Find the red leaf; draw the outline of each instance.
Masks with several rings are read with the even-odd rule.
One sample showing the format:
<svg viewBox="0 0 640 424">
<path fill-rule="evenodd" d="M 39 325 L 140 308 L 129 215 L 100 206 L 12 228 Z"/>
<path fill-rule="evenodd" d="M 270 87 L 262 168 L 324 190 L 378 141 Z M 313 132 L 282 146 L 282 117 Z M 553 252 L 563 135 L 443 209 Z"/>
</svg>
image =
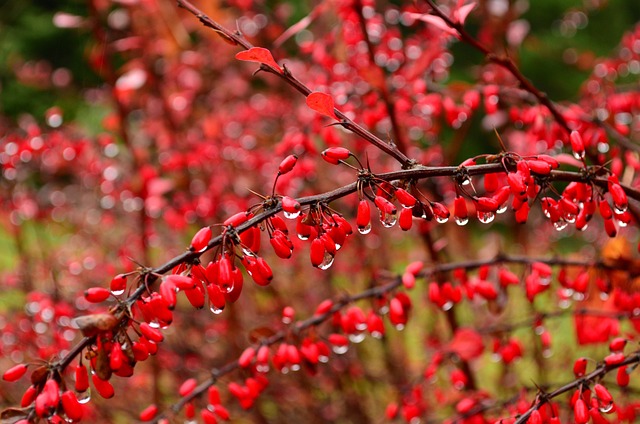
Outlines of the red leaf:
<svg viewBox="0 0 640 424">
<path fill-rule="evenodd" d="M 467 361 L 479 357 L 482 353 L 484 349 L 482 338 L 476 331 L 466 328 L 461 328 L 456 331 L 453 339 L 449 344 L 449 350 L 457 354 L 462 359 Z"/>
<path fill-rule="evenodd" d="M 329 95 L 325 93 L 317 92 L 313 92 L 307 97 L 306 102 L 309 107 L 313 110 L 319 113 L 334 119 L 339 120 L 334 111 L 334 102 L 333 98 Z"/>
<path fill-rule="evenodd" d="M 236 59 L 244 61 L 255 62 L 267 65 L 275 69 L 282 74 L 282 70 L 274 59 L 271 53 L 268 49 L 260 47 L 254 47 L 248 50 L 242 51 L 236 54 Z"/>
</svg>

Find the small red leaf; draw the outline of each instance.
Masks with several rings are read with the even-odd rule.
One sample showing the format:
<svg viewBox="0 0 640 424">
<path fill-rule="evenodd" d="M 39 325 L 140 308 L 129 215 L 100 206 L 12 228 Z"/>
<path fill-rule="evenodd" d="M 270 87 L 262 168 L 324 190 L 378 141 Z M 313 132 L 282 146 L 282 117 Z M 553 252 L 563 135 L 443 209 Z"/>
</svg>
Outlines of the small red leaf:
<svg viewBox="0 0 640 424">
<path fill-rule="evenodd" d="M 307 97 L 306 102 L 309 107 L 313 110 L 319 113 L 334 119 L 339 120 L 334 111 L 334 102 L 333 98 L 329 95 L 325 93 L 317 92 L 313 92 Z"/>
<path fill-rule="evenodd" d="M 242 51 L 236 54 L 236 59 L 244 61 L 255 62 L 267 65 L 275 69 L 282 74 L 282 70 L 274 59 L 271 53 L 268 49 L 260 47 L 254 47 L 248 50 Z"/>
</svg>

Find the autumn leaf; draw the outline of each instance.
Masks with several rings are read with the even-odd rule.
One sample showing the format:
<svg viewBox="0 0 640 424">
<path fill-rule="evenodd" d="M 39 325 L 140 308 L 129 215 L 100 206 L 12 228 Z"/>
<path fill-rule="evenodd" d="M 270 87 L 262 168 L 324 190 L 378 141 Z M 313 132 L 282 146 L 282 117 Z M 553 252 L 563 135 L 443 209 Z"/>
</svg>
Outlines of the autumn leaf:
<svg viewBox="0 0 640 424">
<path fill-rule="evenodd" d="M 237 53 L 235 57 L 239 60 L 244 61 L 261 63 L 266 65 L 282 73 L 282 70 L 274 59 L 271 53 L 268 49 L 260 47 L 252 47 L 254 48 Z"/>
<path fill-rule="evenodd" d="M 313 110 L 323 115 L 327 116 L 336 120 L 339 120 L 334 111 L 334 102 L 333 98 L 329 95 L 325 93 L 317 92 L 313 92 L 307 97 L 306 102 L 309 107 Z"/>
</svg>

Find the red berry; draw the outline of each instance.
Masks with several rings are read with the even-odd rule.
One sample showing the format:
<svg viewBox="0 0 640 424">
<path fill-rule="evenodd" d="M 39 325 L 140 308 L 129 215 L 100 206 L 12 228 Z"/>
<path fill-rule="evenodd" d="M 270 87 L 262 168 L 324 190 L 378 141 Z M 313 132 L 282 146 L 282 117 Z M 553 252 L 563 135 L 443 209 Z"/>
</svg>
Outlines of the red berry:
<svg viewBox="0 0 640 424">
<path fill-rule="evenodd" d="M 290 155 L 283 159 L 279 166 L 279 170 L 278 171 L 280 175 L 283 175 L 289 172 L 293 169 L 297 162 L 298 158 L 298 156 L 294 155 Z"/>
<path fill-rule="evenodd" d="M 28 366 L 24 364 L 18 364 L 4 372 L 3 376 L 3 380 L 11 382 L 17 381 L 19 379 L 27 372 Z"/>
<path fill-rule="evenodd" d="M 153 404 L 151 405 L 150 405 L 146 408 L 140 413 L 139 417 L 141 421 L 150 421 L 154 419 L 158 411 L 158 407 L 154 404 Z"/>
<path fill-rule="evenodd" d="M 190 249 L 196 252 L 201 252 L 205 250 L 208 244 L 212 237 L 212 232 L 211 228 L 207 226 L 200 229 L 193 237 L 191 242 Z"/>
<path fill-rule="evenodd" d="M 102 287 L 94 287 L 86 290 L 84 294 L 86 300 L 92 303 L 99 303 L 105 301 L 111 294 L 110 290 Z"/>
</svg>

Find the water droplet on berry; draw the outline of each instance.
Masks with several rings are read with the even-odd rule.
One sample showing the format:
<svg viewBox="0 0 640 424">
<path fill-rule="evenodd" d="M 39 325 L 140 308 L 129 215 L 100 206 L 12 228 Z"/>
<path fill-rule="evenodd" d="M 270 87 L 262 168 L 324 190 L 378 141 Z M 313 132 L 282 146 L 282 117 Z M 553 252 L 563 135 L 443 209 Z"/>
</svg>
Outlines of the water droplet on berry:
<svg viewBox="0 0 640 424">
<path fill-rule="evenodd" d="M 334 256 L 328 252 L 325 251 L 324 258 L 323 262 L 318 265 L 318 269 L 325 270 L 331 267 L 334 261 Z"/>
<path fill-rule="evenodd" d="M 568 224 L 567 222 L 563 220 L 560 220 L 553 223 L 554 226 L 557 231 L 561 231 L 566 228 Z"/>
<path fill-rule="evenodd" d="M 125 289 L 120 289 L 122 290 L 111 290 L 111 294 L 115 296 L 117 296 L 122 295 L 125 291 Z"/>
<path fill-rule="evenodd" d="M 329 357 L 325 355 L 319 355 L 318 357 L 318 361 L 321 363 L 328 363 L 329 359 Z"/>
<path fill-rule="evenodd" d="M 404 324 L 398 324 L 394 326 L 397 331 L 401 331 L 404 330 L 405 326 Z"/>
<path fill-rule="evenodd" d="M 505 203 L 500 206 L 499 207 L 496 211 L 497 214 L 501 214 L 505 212 L 507 212 L 506 211 L 508 207 L 507 203 Z"/>
<path fill-rule="evenodd" d="M 441 308 L 443 311 L 447 311 L 451 309 L 453 307 L 454 303 L 452 301 L 448 301 L 444 303 Z"/>
<path fill-rule="evenodd" d="M 629 223 L 619 220 L 617 220 L 618 226 L 621 227 L 626 227 L 628 224 Z"/>
<path fill-rule="evenodd" d="M 550 358 L 553 354 L 552 350 L 550 349 L 544 349 L 542 352 L 543 357 L 546 358 Z"/>
<path fill-rule="evenodd" d="M 616 214 L 622 214 L 626 212 L 628 208 L 628 205 L 626 204 L 622 206 L 618 205 L 615 204 L 615 201 L 613 209 Z"/>
<path fill-rule="evenodd" d="M 295 219 L 299 216 L 301 212 L 299 211 L 294 212 L 290 212 L 284 211 L 284 217 L 288 219 Z"/>
<path fill-rule="evenodd" d="M 462 226 L 466 225 L 469 221 L 468 217 L 462 218 L 458 217 L 454 217 L 455 221 L 457 225 Z"/>
<path fill-rule="evenodd" d="M 225 293 L 229 293 L 232 291 L 233 291 L 234 286 L 233 282 L 232 284 L 228 284 L 220 286 L 222 292 Z"/>
<path fill-rule="evenodd" d="M 606 414 L 607 413 L 611 412 L 614 406 L 614 403 L 612 402 L 607 405 L 601 406 L 599 407 L 599 411 Z"/>
<path fill-rule="evenodd" d="M 383 335 L 380 331 L 372 331 L 371 334 L 372 337 L 376 339 L 381 339 Z"/>
<path fill-rule="evenodd" d="M 154 320 L 150 322 L 149 321 L 149 325 L 152 329 L 153 328 L 157 329 L 161 327 L 161 324 L 156 320 Z"/>
<path fill-rule="evenodd" d="M 609 294 L 604 292 L 600 292 L 600 299 L 603 301 L 607 301 L 609 298 Z"/>
<path fill-rule="evenodd" d="M 435 218 L 437 222 L 443 224 L 447 222 L 449 218 L 445 216 L 441 216 L 435 215 Z M 426 219 L 426 216 L 425 217 Z"/>
<path fill-rule="evenodd" d="M 242 251 L 245 256 L 255 257 L 256 256 L 254 252 L 252 250 L 245 246 L 242 246 Z"/>
<path fill-rule="evenodd" d="M 298 233 L 297 235 L 300 240 L 305 241 L 309 239 L 309 236 L 307 235 L 302 234 Z"/>
<path fill-rule="evenodd" d="M 392 227 L 396 224 L 397 220 L 397 213 L 391 214 L 385 213 L 381 213 L 380 216 L 380 220 L 383 226 L 387 228 L 391 228 Z"/>
<path fill-rule="evenodd" d="M 491 223 L 495 218 L 495 214 L 492 212 L 488 212 L 478 211 L 477 213 L 477 217 L 480 222 L 486 224 Z"/>
<path fill-rule="evenodd" d="M 585 151 L 579 152 L 581 153 L 577 152 L 574 151 L 573 154 L 574 158 L 578 160 L 582 160 L 585 156 Z"/>
<path fill-rule="evenodd" d="M 361 234 L 365 235 L 371 232 L 372 227 L 370 223 L 363 227 L 358 226 L 358 232 Z"/>
<path fill-rule="evenodd" d="M 335 243 L 335 250 L 337 251 L 341 249 L 342 245 L 338 243 Z"/>
<path fill-rule="evenodd" d="M 260 364 L 256 365 L 256 371 L 261 373 L 265 373 L 269 372 L 269 365 L 265 364 Z"/>
<path fill-rule="evenodd" d="M 223 309 L 219 308 L 216 306 L 210 303 L 209 308 L 212 313 L 218 315 L 222 313 L 223 311 Z"/>
<path fill-rule="evenodd" d="M 360 343 L 366 338 L 366 334 L 364 333 L 351 333 L 353 334 L 349 334 L 348 339 L 353 343 Z"/>
<path fill-rule="evenodd" d="M 291 371 L 295 372 L 300 370 L 300 368 L 301 368 L 299 364 L 292 364 L 290 368 L 291 370 Z"/>
<path fill-rule="evenodd" d="M 576 215 L 572 214 L 568 214 L 564 215 L 564 218 L 567 223 L 574 223 L 576 220 Z"/>
<path fill-rule="evenodd" d="M 77 399 L 80 404 L 84 404 L 88 403 L 91 399 L 91 390 L 90 388 L 82 392 L 76 393 L 76 395 Z"/>
<path fill-rule="evenodd" d="M 340 355 L 345 354 L 348 350 L 348 345 L 337 346 L 336 345 L 332 346 L 333 353 Z"/>
</svg>

